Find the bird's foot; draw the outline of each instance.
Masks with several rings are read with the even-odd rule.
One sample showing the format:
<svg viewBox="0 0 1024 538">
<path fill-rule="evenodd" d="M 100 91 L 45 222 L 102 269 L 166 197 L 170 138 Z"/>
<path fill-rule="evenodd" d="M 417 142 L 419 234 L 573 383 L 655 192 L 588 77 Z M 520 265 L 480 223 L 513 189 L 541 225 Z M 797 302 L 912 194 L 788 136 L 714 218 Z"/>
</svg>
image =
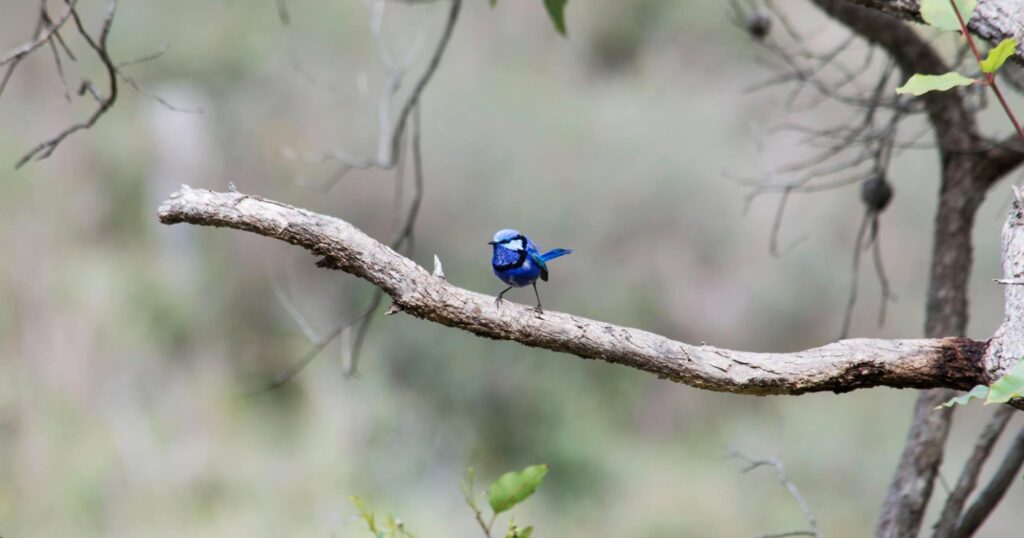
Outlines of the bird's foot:
<svg viewBox="0 0 1024 538">
<path fill-rule="evenodd" d="M 538 304 L 534 307 L 533 311 L 538 315 L 542 315 L 544 312 L 542 306 Z"/>
<path fill-rule="evenodd" d="M 500 309 L 501 304 L 503 300 L 500 296 L 495 299 L 495 307 L 498 309 Z"/>
</svg>

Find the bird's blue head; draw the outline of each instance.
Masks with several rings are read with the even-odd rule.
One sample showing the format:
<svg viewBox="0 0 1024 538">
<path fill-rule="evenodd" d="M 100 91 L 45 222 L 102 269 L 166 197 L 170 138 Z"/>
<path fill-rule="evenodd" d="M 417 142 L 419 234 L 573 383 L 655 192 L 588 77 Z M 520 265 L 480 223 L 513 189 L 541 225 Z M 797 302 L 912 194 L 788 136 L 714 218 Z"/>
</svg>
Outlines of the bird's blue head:
<svg viewBox="0 0 1024 538">
<path fill-rule="evenodd" d="M 502 229 L 495 233 L 493 240 L 489 242 L 496 249 L 501 248 L 513 251 L 520 251 L 526 249 L 528 240 L 518 231 L 511 229 Z"/>
</svg>

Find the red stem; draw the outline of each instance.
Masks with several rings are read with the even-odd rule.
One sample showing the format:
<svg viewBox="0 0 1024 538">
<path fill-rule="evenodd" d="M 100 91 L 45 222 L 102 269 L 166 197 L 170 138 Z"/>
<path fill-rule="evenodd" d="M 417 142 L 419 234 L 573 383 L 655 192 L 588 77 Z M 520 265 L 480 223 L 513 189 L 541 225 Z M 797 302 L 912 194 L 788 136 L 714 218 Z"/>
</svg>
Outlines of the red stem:
<svg viewBox="0 0 1024 538">
<path fill-rule="evenodd" d="M 1005 99 L 997 85 L 994 73 L 983 73 L 985 77 L 987 85 L 991 87 L 1001 105 L 1009 118 L 1022 142 L 1024 142 L 1024 131 Z M 955 0 L 950 0 L 950 3 L 959 23 L 961 30 L 980 66 L 983 60 L 960 12 Z"/>
</svg>

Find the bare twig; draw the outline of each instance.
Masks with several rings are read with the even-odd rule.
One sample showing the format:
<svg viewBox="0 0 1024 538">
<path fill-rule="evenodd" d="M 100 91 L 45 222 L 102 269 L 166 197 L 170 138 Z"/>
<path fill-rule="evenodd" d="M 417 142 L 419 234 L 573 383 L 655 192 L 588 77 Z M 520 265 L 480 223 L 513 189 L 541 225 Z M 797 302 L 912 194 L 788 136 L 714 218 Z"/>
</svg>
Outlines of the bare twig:
<svg viewBox="0 0 1024 538">
<path fill-rule="evenodd" d="M 6 65 L 13 62 L 17 62 L 51 40 L 57 34 L 59 30 L 74 12 L 75 6 L 78 0 L 69 0 L 63 13 L 51 24 L 41 24 L 42 30 L 34 39 L 15 48 L 9 51 L 0 58 L 0 66 Z M 45 2 L 42 9 L 41 21 L 47 21 L 48 17 L 45 14 Z"/>
<path fill-rule="evenodd" d="M 262 387 L 248 393 L 245 397 L 251 397 L 271 391 L 280 387 L 292 379 L 306 367 L 319 353 L 345 330 L 369 315 L 376 308 L 375 304 L 353 318 L 344 320 L 336 325 L 337 326 L 315 342 L 314 346 L 290 366 L 276 375 L 273 380 Z"/>
<path fill-rule="evenodd" d="M 844 339 L 848 337 L 854 308 L 856 302 L 857 296 L 859 277 L 860 256 L 862 251 L 862 247 L 871 217 L 870 211 L 865 213 L 858 231 L 855 241 L 853 251 L 853 257 L 850 288 L 847 303 L 844 312 L 844 318 L 841 332 L 839 338 Z"/>
<path fill-rule="evenodd" d="M 298 306 L 294 304 L 289 294 L 285 289 L 278 278 L 273 277 L 268 264 L 268 275 L 270 279 L 275 296 L 308 340 L 315 342 L 320 340 L 311 324 L 302 313 Z"/>
<path fill-rule="evenodd" d="M 389 122 L 391 97 L 396 93 L 401 80 L 402 70 L 392 69 L 391 75 L 382 94 L 379 109 L 379 139 L 376 156 L 372 158 L 356 158 L 342 151 L 336 150 L 329 153 L 328 157 L 339 162 L 340 166 L 328 181 L 326 186 L 331 186 L 351 169 L 364 169 L 374 167 L 386 169 L 393 168 L 397 163 L 407 122 L 414 107 L 439 66 L 451 37 L 460 12 L 462 0 L 451 0 L 451 5 L 442 34 L 434 49 L 426 68 L 414 85 L 409 95 L 401 108 L 394 126 Z"/>
<path fill-rule="evenodd" d="M 872 250 L 873 267 L 880 286 L 880 303 L 878 321 L 879 327 L 884 324 L 888 304 L 894 297 L 884 268 L 878 235 L 880 212 L 868 207 L 863 218 L 854 242 L 851 283 L 847 301 L 844 311 L 844 319 L 839 339 L 848 338 L 852 320 L 852 316 L 858 293 L 859 274 L 861 253 L 869 248 Z"/>
<path fill-rule="evenodd" d="M 808 529 L 788 531 L 758 535 L 758 538 L 764 538 L 794 536 L 809 536 L 820 537 L 815 516 L 809 505 L 799 491 L 796 485 L 787 475 L 783 462 L 777 458 L 751 458 L 731 448 L 727 448 L 729 454 L 744 461 L 748 464 L 741 472 L 745 473 L 762 466 L 769 466 L 773 468 L 779 481 L 798 505 L 809 527 Z"/>
<path fill-rule="evenodd" d="M 134 59 L 118 63 L 116 66 L 118 70 L 155 60 L 163 56 L 170 48 L 169 44 L 164 43 L 157 51 L 139 57 Z"/>
<path fill-rule="evenodd" d="M 10 54 L 11 59 L 6 64 L 7 67 L 0 81 L 0 95 L 2 95 L 15 70 L 24 58 L 39 47 L 35 43 L 48 29 L 53 31 L 51 37 L 55 36 L 60 39 L 59 27 L 54 25 L 47 12 L 46 0 L 40 0 L 39 16 L 33 31 L 33 38 L 27 43 L 14 49 Z M 62 21 L 67 21 L 67 15 L 71 14 L 73 7 L 73 3 L 66 11 Z M 26 51 L 19 55 L 19 51 Z M 49 36 L 45 41 L 49 41 Z M 60 41 L 63 46 L 63 40 Z"/>
<path fill-rule="evenodd" d="M 1018 475 L 1024 462 L 1024 429 L 1021 429 L 1015 437 L 1003 461 L 985 488 L 979 493 L 977 498 L 967 511 L 963 515 L 957 524 L 956 532 L 952 535 L 958 538 L 966 538 L 974 535 L 977 530 L 1002 499 L 1009 487 L 1018 480 Z"/>
<path fill-rule="evenodd" d="M 358 323 L 350 350 L 349 364 L 345 367 L 345 377 L 358 377 L 358 366 L 366 336 L 375 317 L 371 315 L 378 309 L 383 300 L 384 295 L 381 290 L 376 289 L 369 303 L 357 318 L 339 323 L 334 330 L 320 338 L 310 338 L 314 343 L 313 348 L 294 364 L 277 376 L 273 382 L 259 392 L 263 392 L 279 387 L 296 376 L 306 366 L 332 341 L 343 333 L 346 329 Z M 411 134 L 411 151 L 413 160 L 414 188 L 413 200 L 402 224 L 396 231 L 390 242 L 390 247 L 397 250 L 405 248 L 408 253 L 413 250 L 414 229 L 423 195 L 423 171 L 420 134 L 419 106 L 414 110 Z M 301 327 L 309 326 L 290 301 L 282 300 L 286 309 Z M 401 183 L 403 166 L 398 166 L 396 182 Z M 279 289 L 280 285 L 275 285 L 275 292 Z"/>
<path fill-rule="evenodd" d="M 876 276 L 879 282 L 880 288 L 880 302 L 878 320 L 879 327 L 883 326 L 885 322 L 888 304 L 889 302 L 897 300 L 895 294 L 892 292 L 890 284 L 884 268 L 881 251 L 880 240 L 877 234 L 879 215 L 875 214 L 873 218 L 872 223 L 874 231 L 874 238 L 872 242 L 872 254 Z"/>
<path fill-rule="evenodd" d="M 367 334 L 374 317 L 370 315 L 377 310 L 383 300 L 384 294 L 381 290 L 375 289 L 370 303 L 366 310 L 365 315 L 359 320 L 359 324 L 352 344 L 349 363 L 344 372 L 346 377 L 358 377 L 358 367 L 362 349 Z"/>
<path fill-rule="evenodd" d="M 418 217 L 424 190 L 424 175 L 422 162 L 419 108 L 422 93 L 439 65 L 452 34 L 461 8 L 461 0 L 452 0 L 445 26 L 428 64 L 403 106 L 395 127 L 391 129 L 390 116 L 391 99 L 397 91 L 406 68 L 395 65 L 379 40 L 380 20 L 383 16 L 383 1 L 375 4 L 374 32 L 378 39 L 381 56 L 390 73 L 390 77 L 380 98 L 379 111 L 379 136 L 377 159 L 355 159 L 337 151 L 332 156 L 342 164 L 331 177 L 327 185 L 331 185 L 352 168 L 366 168 L 374 166 L 382 168 L 394 168 L 396 172 L 395 203 L 397 209 L 402 201 L 402 187 L 404 183 L 404 163 L 402 145 L 409 137 L 405 135 L 411 131 L 410 145 L 413 162 L 413 197 L 403 220 L 398 225 L 390 242 L 391 248 L 411 253 L 414 249 L 415 224 Z M 368 331 L 375 318 L 373 314 L 382 302 L 384 295 L 380 290 L 376 290 L 364 314 L 360 316 L 350 350 L 350 361 L 344 372 L 347 377 L 356 376 L 362 349 Z M 314 346 L 313 355 L 305 357 L 278 379 L 284 380 L 273 386 L 279 386 L 293 377 L 325 347 L 327 342 L 320 341 Z M 328 341 L 340 335 L 348 324 L 327 335 Z M 412 116 L 412 127 L 407 130 L 406 124 Z"/>
<path fill-rule="evenodd" d="M 969 496 L 975 488 L 979 474 L 993 447 L 1015 411 L 1011 406 L 999 406 L 995 411 L 976 442 L 971 455 L 968 459 L 954 489 L 947 498 L 938 522 L 935 527 L 934 538 L 946 538 L 952 536 L 957 527 L 958 519 Z"/>
<path fill-rule="evenodd" d="M 97 107 L 87 118 L 64 129 L 54 136 L 36 145 L 17 161 L 15 167 L 19 168 L 30 161 L 47 159 L 63 141 L 74 133 L 92 128 L 117 101 L 119 92 L 118 81 L 122 81 L 139 92 L 169 109 L 180 112 L 200 112 L 174 106 L 166 100 L 150 91 L 124 72 L 123 68 L 157 58 L 166 51 L 166 46 L 156 53 L 126 62 L 115 64 L 111 57 L 107 43 L 117 8 L 116 0 L 110 1 L 98 35 L 94 35 L 85 28 L 77 7 L 77 0 L 64 0 L 65 10 L 55 22 L 46 12 L 46 0 L 41 0 L 39 20 L 33 40 L 11 51 L 0 61 L 0 65 L 6 64 L 7 68 L 0 82 L 0 95 L 20 61 L 47 43 L 53 55 L 54 63 L 64 91 L 65 99 L 70 102 L 72 98 L 65 74 L 61 51 L 72 61 L 78 60 L 61 35 L 60 30 L 67 20 L 73 21 L 78 33 L 101 62 L 108 82 L 106 92 L 102 91 L 88 79 L 82 80 L 78 87 L 77 96 L 87 95 L 96 101 Z"/>
<path fill-rule="evenodd" d="M 162 106 L 170 111 L 183 113 L 196 114 L 202 114 L 203 110 L 199 108 L 190 108 L 180 107 L 171 103 L 164 98 L 138 83 L 134 78 L 126 74 L 120 68 L 117 73 L 123 81 L 138 92 L 155 101 Z"/>
<path fill-rule="evenodd" d="M 396 231 L 390 242 L 391 248 L 401 251 L 404 245 L 407 253 L 412 253 L 414 249 L 414 230 L 423 196 L 423 168 L 420 137 L 421 129 L 420 121 L 419 104 L 414 107 L 411 135 L 411 151 L 413 163 L 414 189 L 413 197 L 408 210 L 403 224 Z M 374 318 L 368 315 L 362 320 L 352 345 L 350 364 L 346 370 L 346 376 L 353 376 L 357 375 L 360 354 L 365 337 Z M 380 305 L 384 294 L 378 289 L 375 293 L 367 312 L 374 311 Z M 397 167 L 398 173 L 397 183 L 402 184 L 402 167 Z"/>
<path fill-rule="evenodd" d="M 85 28 L 76 10 L 71 6 L 69 10 L 79 33 L 98 57 L 105 67 L 109 85 L 107 96 L 98 97 L 98 107 L 85 121 L 77 123 L 65 129 L 55 136 L 39 144 L 20 158 L 14 168 L 19 168 L 31 160 L 41 160 L 49 157 L 59 144 L 69 136 L 81 130 L 89 129 L 111 108 L 118 96 L 117 70 L 109 54 L 107 47 L 107 39 L 109 35 L 117 5 L 117 0 L 110 0 L 108 7 L 98 38 L 94 38 Z M 92 87 L 83 83 L 82 88 Z"/>
<path fill-rule="evenodd" d="M 467 471 L 466 477 L 462 483 L 461 488 L 465 501 L 474 513 L 475 519 L 484 534 L 486 538 L 491 538 L 491 528 L 494 522 L 494 517 L 489 524 L 484 521 L 482 511 L 480 510 L 476 501 L 475 484 L 475 471 L 471 466 Z"/>
</svg>

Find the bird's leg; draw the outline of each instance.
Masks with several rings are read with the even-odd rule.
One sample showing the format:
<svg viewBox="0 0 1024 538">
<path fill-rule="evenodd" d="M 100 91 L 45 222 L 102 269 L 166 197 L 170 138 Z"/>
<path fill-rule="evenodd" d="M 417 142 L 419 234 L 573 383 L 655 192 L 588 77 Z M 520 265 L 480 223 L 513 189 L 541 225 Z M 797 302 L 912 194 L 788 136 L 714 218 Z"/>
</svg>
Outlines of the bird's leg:
<svg viewBox="0 0 1024 538">
<path fill-rule="evenodd" d="M 533 288 L 535 292 L 535 295 L 537 299 L 537 304 L 534 310 L 536 313 L 541 314 L 543 313 L 543 310 L 539 296 L 539 293 L 537 289 L 536 283 L 534 280 L 533 284 Z"/>
<path fill-rule="evenodd" d="M 515 286 L 509 286 L 509 287 L 500 292 L 497 297 L 495 301 L 495 304 L 496 308 L 500 308 L 500 302 L 501 304 L 503 294 L 512 289 Z"/>
</svg>

